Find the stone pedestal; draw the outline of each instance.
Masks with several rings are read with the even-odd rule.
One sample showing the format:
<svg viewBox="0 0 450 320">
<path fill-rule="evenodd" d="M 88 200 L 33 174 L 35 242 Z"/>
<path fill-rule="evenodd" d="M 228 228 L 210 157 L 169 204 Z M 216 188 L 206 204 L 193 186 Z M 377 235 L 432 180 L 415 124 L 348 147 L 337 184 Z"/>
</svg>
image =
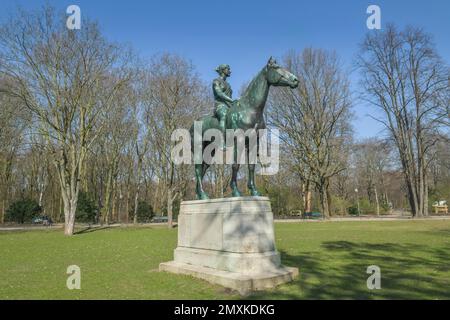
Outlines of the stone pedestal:
<svg viewBox="0 0 450 320">
<path fill-rule="evenodd" d="M 265 197 L 236 197 L 206 200 L 185 201 L 181 203 L 178 221 L 178 246 L 174 252 L 174 260 L 160 264 L 159 270 L 191 275 L 238 291 L 244 295 L 251 291 L 267 289 L 292 280 L 298 275 L 298 268 L 283 267 L 280 262 L 280 256 L 275 247 L 273 223 L 273 217 L 269 199 Z"/>
</svg>

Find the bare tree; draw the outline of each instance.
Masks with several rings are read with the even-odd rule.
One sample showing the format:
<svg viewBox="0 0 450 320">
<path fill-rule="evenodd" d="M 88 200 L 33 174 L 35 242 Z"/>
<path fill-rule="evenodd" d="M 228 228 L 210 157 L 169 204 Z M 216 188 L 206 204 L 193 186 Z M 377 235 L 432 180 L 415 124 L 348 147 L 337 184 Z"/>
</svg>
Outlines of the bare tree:
<svg viewBox="0 0 450 320">
<path fill-rule="evenodd" d="M 280 129 L 280 136 L 283 141 L 288 152 L 293 159 L 299 173 L 308 184 L 309 180 L 318 190 L 321 200 L 322 209 L 325 217 L 329 217 L 330 211 L 330 203 L 329 190 L 330 178 L 345 169 L 345 162 L 341 157 L 351 140 L 349 123 L 351 102 L 350 103 L 349 83 L 347 77 L 340 67 L 339 61 L 335 54 L 318 49 L 304 49 L 301 54 L 289 53 L 285 59 L 286 65 L 298 76 L 300 83 L 296 90 L 276 90 L 271 98 L 270 117 L 269 122 Z"/>
<path fill-rule="evenodd" d="M 17 99 L 12 99 L 1 92 L 1 87 L 5 87 L 5 82 L 0 78 L 0 200 L 0 223 L 4 223 L 5 212 L 11 196 L 11 186 L 13 183 L 13 172 L 19 151 L 22 149 L 25 139 L 24 134 L 30 123 L 30 118 L 22 107 Z"/>
<path fill-rule="evenodd" d="M 433 150 L 431 152 L 433 156 L 430 161 L 429 171 L 430 177 L 430 193 L 433 200 L 437 201 L 446 199 L 450 199 L 450 147 L 449 149 L 450 141 L 450 135 L 445 135 L 443 134 L 440 138 L 438 143 L 433 146 Z"/>
<path fill-rule="evenodd" d="M 359 143 L 355 144 L 353 153 L 356 168 L 354 173 L 357 177 L 358 184 L 366 190 L 368 200 L 376 205 L 376 211 L 377 215 L 380 215 L 380 199 L 382 204 L 387 204 L 389 200 L 387 194 L 384 177 L 387 171 L 392 168 L 391 163 L 392 160 L 390 156 L 391 150 L 390 144 L 386 141 L 381 140 L 374 138 L 370 138 L 364 140 Z"/>
<path fill-rule="evenodd" d="M 102 222 L 109 224 L 112 213 L 114 200 L 113 196 L 120 168 L 119 168 L 125 151 L 124 147 L 129 143 L 132 143 L 131 139 L 135 138 L 134 134 L 135 128 L 133 122 L 133 91 L 129 86 L 125 86 L 116 93 L 116 99 L 110 102 L 112 106 L 105 122 L 106 124 L 102 134 L 99 138 L 100 152 L 98 156 L 104 158 L 103 167 L 106 171 L 106 177 L 102 211 Z"/>
<path fill-rule="evenodd" d="M 398 150 L 403 170 L 409 201 L 413 216 L 420 217 L 428 214 L 428 181 L 427 173 L 430 162 L 430 150 L 438 141 L 441 120 L 446 116 L 445 112 L 438 112 L 440 105 L 436 103 L 438 97 L 442 97 L 449 90 L 448 81 L 449 74 L 447 68 L 438 55 L 431 41 L 431 37 L 419 29 L 409 27 L 400 33 L 394 26 L 390 25 L 384 31 L 368 34 L 361 46 L 361 51 L 358 58 L 358 64 L 362 73 L 362 84 L 365 89 L 363 97 L 382 111 L 383 116 L 377 118 L 387 129 Z"/>
<path fill-rule="evenodd" d="M 57 15 L 49 6 L 35 13 L 21 11 L 0 27 L 0 73 L 6 77 L 10 85 L 3 88 L 7 94 L 19 100 L 33 115 L 37 121 L 37 129 L 45 139 L 45 145 L 53 157 L 57 170 L 64 207 L 65 225 L 64 234 L 69 235 L 73 234 L 81 176 L 88 149 L 103 129 L 105 116 L 113 104 L 110 103 L 115 97 L 118 90 L 130 80 L 130 72 L 127 66 L 131 59 L 121 47 L 107 42 L 102 36 L 96 24 L 86 20 L 81 30 L 68 30 L 65 25 L 65 17 Z"/>
<path fill-rule="evenodd" d="M 175 143 L 171 141 L 172 132 L 176 129 L 187 128 L 205 107 L 205 87 L 200 80 L 191 63 L 177 55 L 163 54 L 152 59 L 148 68 L 147 75 L 144 85 L 143 103 L 145 110 L 146 122 L 148 126 L 148 138 L 150 142 L 150 154 L 149 158 L 152 162 L 158 182 L 164 187 L 164 199 L 166 199 L 169 227 L 172 227 L 173 211 L 173 203 L 180 196 L 187 182 L 186 170 L 176 166 L 171 159 L 171 150 Z"/>
</svg>

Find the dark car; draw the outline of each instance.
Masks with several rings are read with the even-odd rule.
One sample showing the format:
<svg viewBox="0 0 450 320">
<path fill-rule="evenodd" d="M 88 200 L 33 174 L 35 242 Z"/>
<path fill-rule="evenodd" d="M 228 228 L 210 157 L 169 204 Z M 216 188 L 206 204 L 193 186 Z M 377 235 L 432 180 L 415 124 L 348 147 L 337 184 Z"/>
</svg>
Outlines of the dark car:
<svg viewBox="0 0 450 320">
<path fill-rule="evenodd" d="M 322 214 L 319 212 L 305 212 L 303 215 L 303 219 L 320 219 L 322 218 Z"/>
<path fill-rule="evenodd" d="M 152 224 L 153 223 L 167 223 L 168 221 L 168 217 L 164 216 L 156 216 L 151 219 Z"/>
</svg>

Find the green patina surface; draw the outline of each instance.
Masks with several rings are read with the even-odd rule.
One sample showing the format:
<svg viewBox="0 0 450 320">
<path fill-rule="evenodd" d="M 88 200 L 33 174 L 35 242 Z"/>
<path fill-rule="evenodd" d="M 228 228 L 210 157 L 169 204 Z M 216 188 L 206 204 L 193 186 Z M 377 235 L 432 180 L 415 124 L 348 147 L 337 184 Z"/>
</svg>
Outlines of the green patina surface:
<svg viewBox="0 0 450 320">
<path fill-rule="evenodd" d="M 268 62 L 250 83 L 239 100 L 233 100 L 231 87 L 226 80 L 231 74 L 231 70 L 229 66 L 224 64 L 217 67 L 216 71 L 219 73 L 219 77 L 213 81 L 213 90 L 215 101 L 215 106 L 214 113 L 197 120 L 202 126 L 202 136 L 208 129 L 218 129 L 223 133 L 228 129 L 242 129 L 244 132 L 250 129 L 262 129 L 266 128 L 264 120 L 264 110 L 269 92 L 270 86 L 281 86 L 295 88 L 298 86 L 298 78 L 287 70 L 279 66 L 274 59 L 270 58 Z M 209 198 L 203 188 L 202 181 L 209 167 L 208 163 L 203 162 L 203 150 L 207 147 L 208 143 L 202 143 L 200 154 L 196 155 L 193 148 L 195 164 L 196 188 L 197 198 L 202 200 Z M 248 181 L 247 185 L 250 196 L 261 196 L 260 192 L 256 188 L 254 178 L 255 164 L 248 164 Z M 232 176 L 230 184 L 233 197 L 237 197 L 242 195 L 237 186 L 237 177 L 239 169 L 239 164 L 233 164 L 232 169 Z M 191 138 L 194 142 L 194 124 L 191 128 Z M 237 163 L 237 152 L 235 147 L 234 152 L 234 163 Z M 245 151 L 248 153 L 248 145 Z"/>
</svg>

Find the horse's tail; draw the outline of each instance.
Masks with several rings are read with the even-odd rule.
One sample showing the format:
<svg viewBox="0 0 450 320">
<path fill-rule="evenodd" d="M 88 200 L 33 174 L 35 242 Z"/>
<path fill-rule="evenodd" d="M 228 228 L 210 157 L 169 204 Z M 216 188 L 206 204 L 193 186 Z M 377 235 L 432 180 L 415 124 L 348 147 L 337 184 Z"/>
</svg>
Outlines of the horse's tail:
<svg viewBox="0 0 450 320">
<path fill-rule="evenodd" d="M 191 152 L 194 153 L 194 123 L 193 123 L 190 128 L 189 130 L 190 136 L 191 148 Z M 196 120 L 194 121 L 200 121 L 198 120 L 200 119 Z"/>
<path fill-rule="evenodd" d="M 194 150 L 194 126 L 195 122 L 196 122 L 200 121 L 202 124 L 202 136 L 203 134 L 203 129 L 205 126 L 205 120 L 211 116 L 205 115 L 195 120 L 193 124 L 191 126 L 189 130 L 190 134 L 191 142 L 191 151 L 193 154 Z"/>
<path fill-rule="evenodd" d="M 204 132 L 204 131 L 212 126 L 215 126 L 214 123 L 217 122 L 216 127 L 218 123 L 218 120 L 213 117 L 215 116 L 210 115 L 206 115 L 201 117 L 194 121 L 200 121 L 202 125 L 202 137 Z M 189 129 L 191 140 L 191 151 L 194 152 L 194 122 Z M 202 149 L 203 147 L 203 141 L 202 143 Z"/>
</svg>

